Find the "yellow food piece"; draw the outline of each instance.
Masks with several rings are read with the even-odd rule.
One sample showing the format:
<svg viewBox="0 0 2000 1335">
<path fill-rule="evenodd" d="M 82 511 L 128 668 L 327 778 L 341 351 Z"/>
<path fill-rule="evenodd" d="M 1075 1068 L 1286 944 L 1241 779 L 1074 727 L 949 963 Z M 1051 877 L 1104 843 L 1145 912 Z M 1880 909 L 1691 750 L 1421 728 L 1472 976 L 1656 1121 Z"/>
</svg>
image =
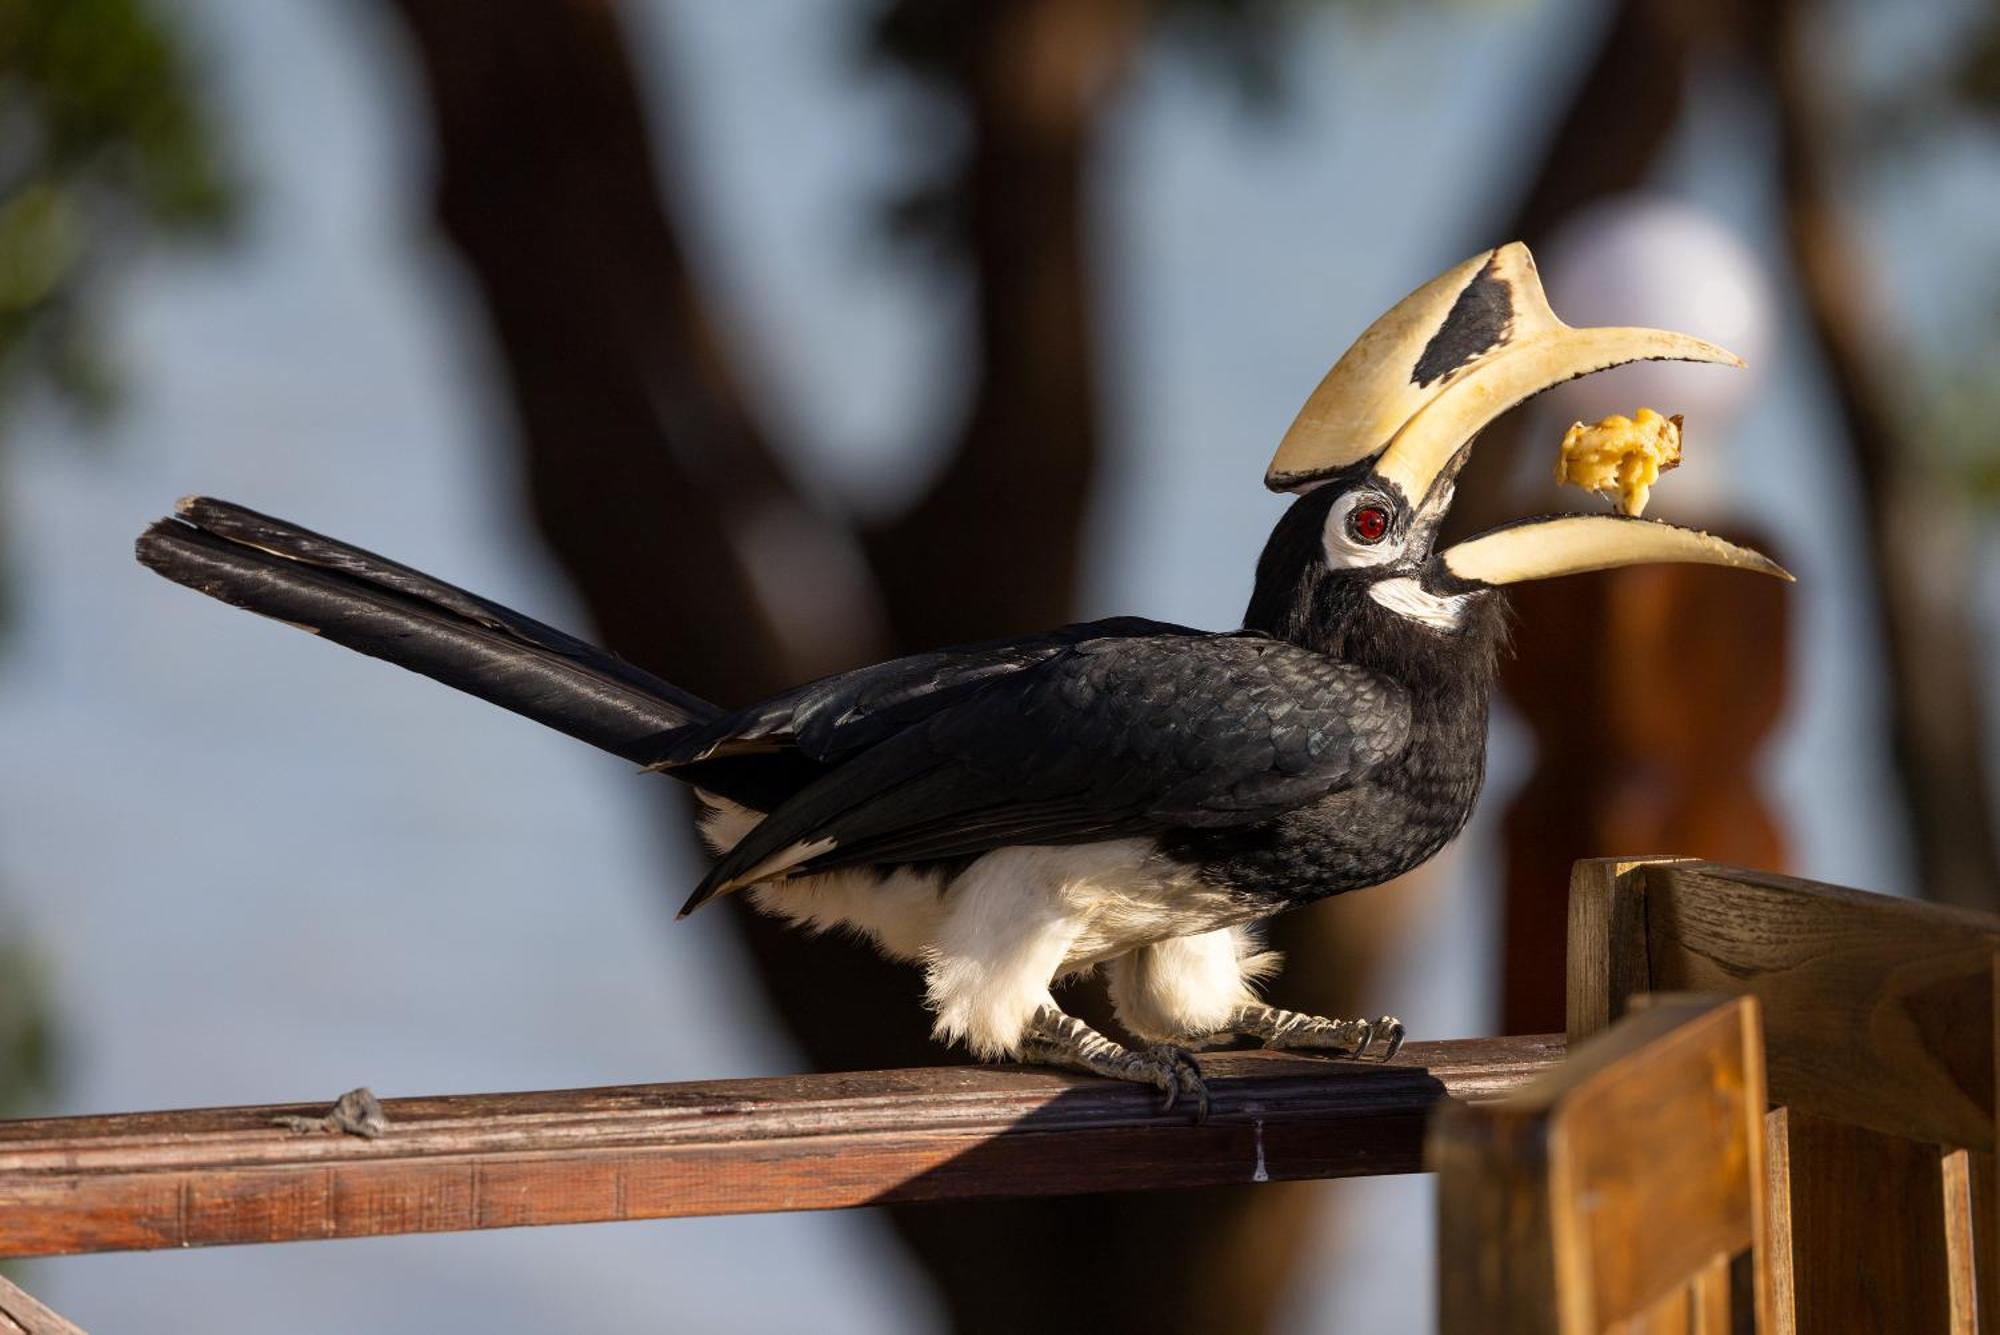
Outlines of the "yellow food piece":
<svg viewBox="0 0 2000 1335">
<path fill-rule="evenodd" d="M 1574 423 L 1564 435 L 1555 474 L 1557 482 L 1603 493 L 1617 492 L 1620 507 L 1626 515 L 1641 516 L 1661 473 L 1677 466 L 1681 459 L 1681 415 L 1667 417 L 1643 407 L 1631 418 L 1614 414 L 1594 424 Z"/>
</svg>

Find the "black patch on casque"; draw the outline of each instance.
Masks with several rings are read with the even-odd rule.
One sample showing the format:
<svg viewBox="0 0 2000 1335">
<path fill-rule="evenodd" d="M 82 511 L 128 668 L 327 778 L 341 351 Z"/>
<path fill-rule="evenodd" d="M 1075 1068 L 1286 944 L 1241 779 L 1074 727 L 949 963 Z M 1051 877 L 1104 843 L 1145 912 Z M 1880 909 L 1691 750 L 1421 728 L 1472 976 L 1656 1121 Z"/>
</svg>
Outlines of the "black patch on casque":
<svg viewBox="0 0 2000 1335">
<path fill-rule="evenodd" d="M 1496 274 L 1493 262 L 1483 267 L 1459 294 L 1439 331 L 1433 336 L 1413 368 L 1411 381 L 1424 388 L 1460 368 L 1506 339 L 1513 319 L 1511 286 Z"/>
</svg>

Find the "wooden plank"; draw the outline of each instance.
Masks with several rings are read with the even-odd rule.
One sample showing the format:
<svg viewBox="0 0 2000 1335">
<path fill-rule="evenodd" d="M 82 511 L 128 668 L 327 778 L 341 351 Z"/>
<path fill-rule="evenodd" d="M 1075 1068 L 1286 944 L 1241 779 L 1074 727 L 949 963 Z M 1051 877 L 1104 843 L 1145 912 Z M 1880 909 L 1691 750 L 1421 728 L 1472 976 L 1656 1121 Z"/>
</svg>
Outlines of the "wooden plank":
<svg viewBox="0 0 2000 1335">
<path fill-rule="evenodd" d="M 1667 857 L 1585 859 L 1572 867 L 1569 907 L 1566 978 L 1567 1035 L 1572 1044 L 1603 1031 L 1625 1014 L 1627 997 L 1652 990 L 1647 953 L 1644 868 L 1687 860 Z"/>
<path fill-rule="evenodd" d="M 1794 1335 L 1797 1330 L 1792 1228 L 1789 1111 L 1781 1107 L 1770 1110 L 1766 1123 L 1767 1167 L 1767 1212 L 1769 1243 L 1766 1253 L 1770 1284 L 1770 1321 L 1765 1327 L 1765 1335 Z"/>
<path fill-rule="evenodd" d="M 1794 1277 L 1797 1328 L 1802 1331 L 1865 1330 L 1971 1335 L 1962 1281 L 1954 1281 L 1947 1161 L 1955 1155 L 1938 1147 L 1804 1114 L 1794 1107 L 1787 1116 L 1791 1227 L 1796 1265 Z"/>
<path fill-rule="evenodd" d="M 1720 1329 L 1734 1335 L 1771 1335 L 1789 1329 L 1779 1324 L 1776 1313 L 1775 1272 L 1768 1264 L 1770 1247 L 1767 1241 L 1776 1228 L 1769 1209 L 1768 1181 L 1765 1199 L 1766 1246 L 1763 1253 L 1740 1254 L 1730 1261 L 1726 1283 L 1726 1322 Z"/>
<path fill-rule="evenodd" d="M 1539 1117 L 1459 1117 L 1448 1107 L 1435 1119 L 1427 1150 L 1429 1164 L 1439 1177 L 1436 1250 L 1439 1335 L 1510 1335 L 1524 1330 L 1546 1335 L 1559 1329 L 1552 1320 L 1560 1305 L 1553 1194 L 1545 1127 Z"/>
<path fill-rule="evenodd" d="M 382 1100 L 391 1128 L 380 1140 L 281 1132 L 270 1119 L 325 1111 L 297 1105 L 0 1122 L 0 1256 L 24 1256 L 867 1205 L 899 1201 L 962 1200 L 1419 1171 L 1425 1123 L 1440 1099 L 1493 1099 L 1556 1064 L 1565 1048 L 1559 1035 L 1411 1044 L 1388 1066 L 1256 1052 L 1207 1056 L 1214 1099 L 1207 1124 L 1158 1112 L 1155 1090 L 1031 1068 L 961 1067 L 519 1094 Z"/>
<path fill-rule="evenodd" d="M 1606 1335 L 1732 1335 L 1731 1316 L 1732 1295 L 1730 1265 L 1726 1258 L 1718 1258 L 1687 1284 L 1675 1289 L 1638 1316 L 1605 1327 Z M 1753 1327 L 1744 1329 L 1754 1335 Z"/>
<path fill-rule="evenodd" d="M 1967 1151 L 1972 1175 L 1974 1230 L 1976 1317 L 1983 1330 L 2000 1333 L 2000 1150 L 1989 1152 Z M 2000 951 L 1993 958 L 1991 1022 L 1996 1041 L 2000 1041 Z M 2000 1111 L 2000 1060 L 1996 1060 L 1995 1107 Z M 2000 1128 L 1996 1128 L 1996 1144 L 2000 1144 Z"/>
<path fill-rule="evenodd" d="M 1761 1255 L 1764 1244 L 1765 1163 L 1762 1136 L 1766 1104 L 1755 1005 L 1738 1002 L 1718 1008 L 1712 998 L 1657 998 L 1630 1019 L 1635 1045 L 1652 1027 L 1660 1035 L 1640 1061 L 1605 1061 L 1595 1078 L 1578 1085 L 1560 1114 L 1556 1131 L 1565 1139 L 1579 1240 L 1592 1242 L 1589 1290 L 1599 1325 L 1632 1318 L 1714 1263 L 1750 1248 Z M 1579 1051 L 1579 1065 L 1588 1065 L 1591 1049 Z"/>
<path fill-rule="evenodd" d="M 1944 1151 L 1939 1162 L 1944 1238 L 1944 1258 L 1949 1311 L 1949 1330 L 1974 1335 L 1978 1326 L 1973 1225 L 1973 1188 L 1969 1152 L 1961 1149 Z"/>
<path fill-rule="evenodd" d="M 1995 1156 L 1966 1151 L 1971 1178 L 1975 1310 L 1984 1331 L 2000 1331 L 2000 1261 L 1996 1260 L 1996 1215 L 2000 1215 L 2000 1202 L 1996 1198 Z"/>
<path fill-rule="evenodd" d="M 1647 955 L 1652 989 L 1755 993 L 1764 1004 L 1771 1098 L 1810 1114 L 1891 1134 L 1990 1153 L 1995 1149 L 1994 952 L 2000 945 L 2000 922 L 1984 914 L 1691 862 L 1644 866 Z"/>
<path fill-rule="evenodd" d="M 1605 1328 L 1617 1335 L 1692 1335 L 1696 1318 L 1690 1289 L 1684 1286 L 1674 1290 L 1641 1314 Z"/>
<path fill-rule="evenodd" d="M 1731 1335 L 1732 1318 L 1731 1267 L 1730 1258 L 1724 1256 L 1716 1258 L 1698 1274 L 1687 1290 L 1690 1308 L 1687 1328 L 1692 1335 Z"/>
<path fill-rule="evenodd" d="M 1774 1283 L 1770 1267 L 1771 1203 L 1768 1150 L 1763 1140 L 1768 1124 L 1770 1101 L 1761 1003 L 1742 1012 L 1745 1086 L 1741 1110 L 1745 1123 L 1744 1133 L 1751 1154 L 1745 1169 L 1751 1189 L 1752 1244 L 1747 1259 L 1749 1289 L 1746 1301 L 1741 1284 L 1734 1285 L 1733 1314 L 1745 1318 L 1732 1322 L 1753 1331 L 1774 1331 L 1779 1329 L 1773 1305 Z M 1740 1252 L 1736 1269 L 1744 1268 Z"/>
<path fill-rule="evenodd" d="M 1747 1249 L 1761 1256 L 1764 1245 L 1764 1095 L 1754 1002 L 1744 998 L 1660 997 L 1578 1049 L 1568 1062 L 1499 1103 L 1443 1108 L 1434 1125 L 1430 1149 L 1440 1174 L 1439 1263 L 1442 1328 L 1447 1332 L 1595 1332 L 1629 1322 L 1631 1330 L 1689 1329 L 1697 1320 L 1728 1323 L 1728 1259 Z"/>
<path fill-rule="evenodd" d="M 87 1335 L 82 1329 L 47 1307 L 0 1274 L 0 1335 Z"/>
</svg>

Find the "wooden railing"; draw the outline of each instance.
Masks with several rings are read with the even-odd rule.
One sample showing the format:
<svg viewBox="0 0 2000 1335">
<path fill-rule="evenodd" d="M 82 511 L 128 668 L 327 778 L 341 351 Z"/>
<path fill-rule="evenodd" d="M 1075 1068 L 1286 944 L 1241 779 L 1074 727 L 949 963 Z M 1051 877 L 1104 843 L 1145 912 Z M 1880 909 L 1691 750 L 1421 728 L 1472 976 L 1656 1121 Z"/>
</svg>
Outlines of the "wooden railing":
<svg viewBox="0 0 2000 1335">
<path fill-rule="evenodd" d="M 1213 1102 L 1206 1123 L 1160 1112 L 1154 1090 L 1029 1068 L 961 1067 L 516 1094 L 383 1100 L 390 1130 L 379 1138 L 285 1132 L 273 1120 L 326 1109 L 292 1105 L 0 1122 L 0 1258 L 556 1224 L 1419 1172 L 1428 1114 L 1441 1099 L 1499 1098 L 1561 1060 L 1564 1040 L 1551 1036 L 1410 1043 L 1394 1063 L 1380 1065 L 1252 1052 L 1208 1057 Z"/>
<path fill-rule="evenodd" d="M 1768 1069 L 1774 1332 L 1894 1331 L 1911 1335 L 1966 1335 L 2000 1330 L 2000 1173 L 1996 1173 L 1996 1033 L 2000 1031 L 2000 917 L 1698 861 L 1657 858 L 1579 862 L 1573 876 L 1568 957 L 1570 1039 L 1580 1044 L 1615 1022 L 1632 999 L 1651 992 L 1692 991 L 1755 996 L 1761 1006 Z"/>
<path fill-rule="evenodd" d="M 0 1122 L 0 1259 L 57 1254 L 1339 1177 L 1420 1171 L 1430 1116 L 1444 1100 L 1485 1103 L 1505 1097 L 1563 1062 L 1563 1036 L 1412 1043 L 1389 1065 L 1250 1052 L 1210 1055 L 1211 1116 L 1160 1113 L 1154 1090 L 1033 1068 L 960 1067 L 541 1093 L 385 1100 L 389 1129 L 378 1138 L 288 1131 L 273 1122 L 314 1118 L 326 1104 Z M 2000 1329 L 1994 1053 L 2000 1001 L 2000 919 L 1697 862 L 1659 859 L 1579 863 L 1573 885 L 1568 966 L 1570 1039 L 1582 1043 L 1611 1026 L 1642 994 L 1687 991 L 1755 996 L 1769 1061 L 1768 1250 L 1765 1329 L 1775 1332 L 1868 1329 L 1952 1332 Z M 75 1331 L 11 1287 L 0 1283 L 0 1334 Z M 1601 1129 L 1614 1146 L 1628 1122 L 1651 1167 L 1674 1138 L 1628 1108 Z M 1649 1220 L 1599 1244 L 1625 1261 L 1657 1251 Z M 1531 1125 L 1545 1110 L 1530 1091 L 1516 1106 L 1458 1122 Z M 1544 1099 L 1591 1086 L 1590 1056 L 1538 1086 Z M 1728 1170 L 1728 1154 L 1699 1148 L 1700 1117 L 1679 1148 Z M 1482 1250 L 1461 1237 L 1440 1270 L 1455 1275 Z M 1536 1166 L 1533 1136 L 1507 1142 L 1527 1158 L 1504 1166 L 1517 1177 Z"/>
</svg>

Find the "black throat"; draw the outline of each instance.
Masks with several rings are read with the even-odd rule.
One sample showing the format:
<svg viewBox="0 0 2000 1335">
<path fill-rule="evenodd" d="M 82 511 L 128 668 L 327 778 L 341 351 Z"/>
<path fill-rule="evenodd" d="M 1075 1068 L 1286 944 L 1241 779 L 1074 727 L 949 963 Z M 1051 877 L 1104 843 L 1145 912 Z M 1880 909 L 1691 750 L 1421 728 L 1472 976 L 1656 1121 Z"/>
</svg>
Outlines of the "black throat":
<svg viewBox="0 0 2000 1335">
<path fill-rule="evenodd" d="M 1407 691 L 1412 711 L 1411 734 L 1402 755 L 1373 772 L 1365 781 L 1256 827 L 1181 833 L 1162 843 L 1168 854 L 1195 864 L 1261 914 L 1389 880 L 1429 860 L 1463 828 L 1484 780 L 1488 710 L 1497 657 L 1506 639 L 1506 606 L 1496 591 L 1470 593 L 1456 629 L 1440 629 L 1382 606 L 1367 592 L 1381 572 L 1327 569 L 1321 530 L 1334 496 L 1315 492 L 1296 502 L 1274 531 L 1262 557 L 1244 627 L 1388 677 Z"/>
</svg>

